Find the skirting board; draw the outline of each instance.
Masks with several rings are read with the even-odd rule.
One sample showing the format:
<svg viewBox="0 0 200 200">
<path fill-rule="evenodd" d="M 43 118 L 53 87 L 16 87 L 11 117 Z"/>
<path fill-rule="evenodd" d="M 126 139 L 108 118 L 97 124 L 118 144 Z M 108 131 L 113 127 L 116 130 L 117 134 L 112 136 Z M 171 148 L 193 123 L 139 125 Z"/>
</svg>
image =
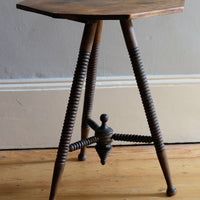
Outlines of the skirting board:
<svg viewBox="0 0 200 200">
<path fill-rule="evenodd" d="M 71 78 L 52 78 L 49 79 L 0 80 L 0 125 L 1 129 L 0 136 L 0 149 L 31 148 L 40 148 L 57 147 L 59 142 L 60 135 L 71 85 Z M 165 142 L 171 143 L 184 142 L 200 142 L 200 76 L 196 75 L 182 75 L 178 76 L 173 75 L 171 76 L 149 76 L 149 81 L 157 112 L 163 136 Z M 108 125 L 112 127 L 115 133 L 141 134 L 150 135 L 148 127 L 135 80 L 129 76 L 122 77 L 98 77 L 96 88 L 92 118 L 99 123 L 99 116 L 103 113 L 107 113 L 109 117 Z M 72 142 L 80 139 L 80 127 L 83 99 L 82 95 L 74 131 Z M 89 135 L 94 135 L 93 130 Z M 120 145 L 125 143 L 116 143 Z"/>
</svg>

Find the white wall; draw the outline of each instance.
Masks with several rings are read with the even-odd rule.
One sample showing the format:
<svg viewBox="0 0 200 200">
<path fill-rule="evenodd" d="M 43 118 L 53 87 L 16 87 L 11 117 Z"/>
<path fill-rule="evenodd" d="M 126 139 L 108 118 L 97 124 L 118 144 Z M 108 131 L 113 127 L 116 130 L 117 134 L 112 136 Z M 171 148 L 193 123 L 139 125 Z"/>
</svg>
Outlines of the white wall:
<svg viewBox="0 0 200 200">
<path fill-rule="evenodd" d="M 60 19 L 56 19 L 15 9 L 18 0 L 1 0 L 0 5 L 0 128 L 0 149 L 15 148 L 56 147 L 58 143 L 67 101 L 65 97 L 69 95 L 70 83 L 66 77 L 72 77 L 76 61 L 83 28 L 83 24 Z M 200 108 L 200 69 L 199 65 L 200 45 L 200 11 L 200 0 L 186 0 L 185 11 L 182 13 L 135 20 L 134 22 L 147 74 L 151 75 L 152 92 L 155 102 L 165 142 L 200 142 L 199 130 Z M 106 112 L 110 117 L 110 124 L 116 132 L 144 134 L 150 135 L 136 86 L 131 79 L 132 71 L 120 28 L 119 23 L 114 21 L 105 21 L 104 26 L 98 69 L 98 76 L 105 77 L 99 79 L 96 93 L 93 116 L 97 121 L 100 114 Z M 73 137 L 73 141 L 80 138 L 80 119 L 81 113 L 79 113 Z"/>
<path fill-rule="evenodd" d="M 66 20 L 56 19 L 15 9 L 16 4 L 20 0 L 1 0 L 0 5 L 0 79 L 27 78 L 66 77 L 72 77 L 74 66 L 76 62 L 79 45 L 83 28 L 83 24 Z M 200 74 L 199 62 L 200 46 L 200 39 L 199 35 L 200 31 L 200 14 L 199 10 L 200 4 L 200 0 L 186 0 L 185 11 L 183 13 L 140 19 L 134 22 L 137 35 L 145 65 L 146 70 L 148 74 Z M 119 23 L 116 21 L 105 21 L 104 26 L 98 71 L 98 76 L 107 76 L 130 75 L 132 72 L 122 36 Z"/>
<path fill-rule="evenodd" d="M 0 149 L 47 147 L 57 147 L 59 140 L 66 108 L 66 105 L 70 90 L 71 79 L 58 79 L 54 79 L 9 80 L 0 82 Z M 163 136 L 165 142 L 171 143 L 176 142 L 200 142 L 200 125 L 199 121 L 200 117 L 200 76 L 149 76 L 151 88 Z M 151 135 L 150 134 L 136 84 L 131 77 L 110 77 L 98 78 L 94 102 L 92 117 L 96 122 L 100 124 L 99 116 L 103 113 L 107 113 L 109 117 L 108 125 L 112 127 L 115 133 Z M 82 97 L 72 139 L 74 142 L 80 139 L 81 121 L 83 99 L 83 95 Z M 91 131 L 91 137 L 95 134 Z"/>
</svg>

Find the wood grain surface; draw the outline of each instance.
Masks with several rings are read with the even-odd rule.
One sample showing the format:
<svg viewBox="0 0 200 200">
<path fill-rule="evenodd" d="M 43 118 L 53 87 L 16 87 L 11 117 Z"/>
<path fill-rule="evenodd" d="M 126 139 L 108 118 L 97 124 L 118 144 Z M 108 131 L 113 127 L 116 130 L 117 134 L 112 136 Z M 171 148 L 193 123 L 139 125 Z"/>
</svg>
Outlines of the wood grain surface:
<svg viewBox="0 0 200 200">
<path fill-rule="evenodd" d="M 56 18 L 61 18 L 70 19 L 78 21 L 96 20 L 127 19 L 132 18 L 132 19 L 159 15 L 166 14 L 174 13 L 183 11 L 184 5 L 185 0 L 25 0 L 18 4 L 17 3 L 17 8 L 38 13 L 50 16 Z"/>
<path fill-rule="evenodd" d="M 94 148 L 88 149 L 87 153 L 88 157 L 85 162 L 81 162 L 77 161 L 78 151 L 70 153 L 57 196 L 57 200 L 113 200 L 130 200 L 134 199 L 139 200 L 153 200 L 170 199 L 165 196 L 166 186 L 153 146 L 134 146 L 130 147 L 114 147 L 112 150 L 105 166 L 100 165 L 99 160 Z M 27 151 L 0 151 L 0 200 L 44 200 L 48 199 L 55 156 L 56 156 L 56 150 L 31 150 Z M 174 145 L 166 146 L 173 180 L 178 192 L 176 196 L 169 198 L 175 200 L 199 200 L 200 196 L 200 175 L 199 171 L 200 165 L 200 143 L 193 145 Z"/>
</svg>

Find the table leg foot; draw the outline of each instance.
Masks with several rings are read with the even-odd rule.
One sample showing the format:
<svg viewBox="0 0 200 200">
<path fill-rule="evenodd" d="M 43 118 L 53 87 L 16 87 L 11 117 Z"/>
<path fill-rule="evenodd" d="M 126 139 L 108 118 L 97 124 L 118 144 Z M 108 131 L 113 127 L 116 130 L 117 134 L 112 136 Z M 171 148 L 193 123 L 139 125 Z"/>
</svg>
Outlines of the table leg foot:
<svg viewBox="0 0 200 200">
<path fill-rule="evenodd" d="M 131 20 L 121 20 L 121 26 L 126 44 L 132 64 L 133 69 L 139 90 L 148 123 L 149 127 L 157 154 L 166 182 L 168 186 L 167 194 L 171 195 L 175 194 L 174 186 L 173 186 L 169 168 L 167 156 L 160 129 L 153 101 L 147 79 L 142 62 L 134 30 Z"/>
<path fill-rule="evenodd" d="M 85 28 L 83 34 L 78 60 L 75 72 L 68 104 L 64 122 L 62 131 L 56 160 L 55 164 L 53 177 L 50 196 L 50 200 L 54 200 L 55 198 L 56 192 L 58 188 L 58 185 L 62 175 L 67 157 L 72 134 L 75 121 L 82 90 L 83 85 L 85 78 L 91 52 L 97 25 L 96 23 L 89 23 L 84 26 L 86 27 Z"/>
</svg>

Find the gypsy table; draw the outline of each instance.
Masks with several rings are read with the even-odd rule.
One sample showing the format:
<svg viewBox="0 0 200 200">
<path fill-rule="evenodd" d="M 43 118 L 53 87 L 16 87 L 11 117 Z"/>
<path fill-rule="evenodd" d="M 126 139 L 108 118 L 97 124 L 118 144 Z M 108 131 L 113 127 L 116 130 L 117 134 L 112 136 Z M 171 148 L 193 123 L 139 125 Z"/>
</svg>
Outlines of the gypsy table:
<svg viewBox="0 0 200 200">
<path fill-rule="evenodd" d="M 112 140 L 118 140 L 148 143 L 153 142 L 156 150 L 157 156 L 164 174 L 167 185 L 167 195 L 171 196 L 175 194 L 176 190 L 172 183 L 165 149 L 160 130 L 153 102 L 147 80 L 141 60 L 138 46 L 131 19 L 174 13 L 183 11 L 184 7 L 184 0 L 26 0 L 17 4 L 17 8 L 57 18 L 62 18 L 85 23 L 79 55 L 73 81 L 65 118 L 60 141 L 59 147 L 55 164 L 50 196 L 50 200 L 54 200 L 59 181 L 63 172 L 68 152 L 80 149 L 79 160 L 85 160 L 86 156 L 85 152 L 86 146 L 97 142 L 96 148 L 97 152 L 101 159 L 101 163 L 105 164 L 106 159 L 112 147 L 111 144 Z M 96 76 L 96 65 L 98 48 L 100 41 L 103 20 L 119 20 L 120 22 L 126 44 L 132 64 L 144 108 L 151 133 L 151 136 L 126 135 L 120 134 L 113 134 L 113 130 L 106 125 L 109 116 L 103 114 L 101 117 L 102 125 L 100 126 L 90 118 L 91 114 L 95 86 Z M 81 93 L 86 74 L 87 74 L 85 95 L 82 122 L 82 140 L 70 145 L 70 142 L 76 116 Z M 89 128 L 95 129 L 95 136 L 88 139 Z"/>
</svg>

